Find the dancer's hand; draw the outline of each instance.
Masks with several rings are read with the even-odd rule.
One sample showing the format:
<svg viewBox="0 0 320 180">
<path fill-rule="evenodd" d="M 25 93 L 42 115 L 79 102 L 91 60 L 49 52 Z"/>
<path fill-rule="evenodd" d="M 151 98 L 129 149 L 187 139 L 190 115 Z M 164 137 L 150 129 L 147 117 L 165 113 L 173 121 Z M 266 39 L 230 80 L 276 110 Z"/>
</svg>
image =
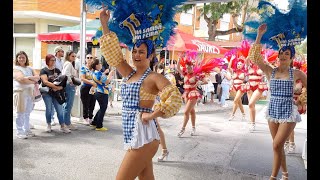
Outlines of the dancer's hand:
<svg viewBox="0 0 320 180">
<path fill-rule="evenodd" d="M 141 119 L 142 123 L 146 125 L 150 123 L 148 122 L 153 119 L 152 117 L 152 113 L 150 113 L 144 112 L 143 114 L 142 112 Z"/>
<path fill-rule="evenodd" d="M 265 23 L 263 24 L 261 24 L 258 28 L 258 33 L 259 35 L 263 35 L 267 30 L 267 24 Z"/>
<path fill-rule="evenodd" d="M 100 20 L 102 25 L 105 24 L 107 24 L 109 20 L 110 16 L 110 11 L 108 10 L 108 6 L 104 6 L 103 2 L 102 4 L 102 8 L 103 8 L 101 12 L 100 13 Z"/>
<path fill-rule="evenodd" d="M 103 3 L 102 4 L 103 9 L 100 13 L 100 20 L 103 31 L 103 34 L 106 34 L 110 32 L 108 25 L 108 23 L 110 16 L 110 11 L 108 10 L 108 6 L 105 7 Z"/>
</svg>

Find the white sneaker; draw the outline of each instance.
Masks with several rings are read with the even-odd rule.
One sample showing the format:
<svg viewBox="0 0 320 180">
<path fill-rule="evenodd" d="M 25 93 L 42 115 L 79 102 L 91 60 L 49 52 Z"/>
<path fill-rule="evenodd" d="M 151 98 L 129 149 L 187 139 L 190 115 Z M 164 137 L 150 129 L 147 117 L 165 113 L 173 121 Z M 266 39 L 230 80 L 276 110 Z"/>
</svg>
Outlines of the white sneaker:
<svg viewBox="0 0 320 180">
<path fill-rule="evenodd" d="M 185 131 L 185 128 L 182 128 L 178 134 L 178 138 L 179 136 L 180 138 Z"/>
<path fill-rule="evenodd" d="M 190 135 L 193 136 L 194 136 L 196 131 L 195 127 L 193 127 L 191 132 Z"/>
<path fill-rule="evenodd" d="M 53 120 L 51 120 L 51 126 L 55 126 L 57 123 Z"/>
<path fill-rule="evenodd" d="M 60 130 L 64 133 L 71 133 L 70 129 L 68 129 L 68 128 L 64 126 L 65 127 L 61 127 Z"/>
<path fill-rule="evenodd" d="M 227 120 L 229 121 L 234 120 L 235 116 L 234 115 L 230 115 L 232 116 Z"/>
<path fill-rule="evenodd" d="M 250 133 L 254 132 L 255 128 L 255 123 L 251 123 L 250 127 L 249 128 L 249 132 L 252 132 Z"/>
<path fill-rule="evenodd" d="M 17 136 L 16 134 L 17 138 L 22 139 L 27 139 L 29 137 L 27 135 L 21 134 L 17 134 Z"/>
<path fill-rule="evenodd" d="M 88 125 L 90 125 L 89 120 L 88 118 L 84 119 L 83 120 L 83 124 Z"/>
<path fill-rule="evenodd" d="M 35 129 L 33 124 L 29 123 L 30 130 L 31 129 Z"/>
<path fill-rule="evenodd" d="M 77 127 L 72 124 L 71 124 L 67 126 L 68 129 L 73 130 L 77 130 Z"/>
<path fill-rule="evenodd" d="M 32 131 L 28 131 L 27 134 L 28 137 L 35 137 L 36 136 Z"/>
<path fill-rule="evenodd" d="M 46 132 L 50 133 L 51 131 L 52 133 L 51 125 L 49 123 L 46 129 Z"/>
<path fill-rule="evenodd" d="M 246 117 L 244 113 L 242 116 L 242 121 L 246 121 Z"/>
<path fill-rule="evenodd" d="M 93 120 L 94 119 L 89 119 L 89 124 L 91 124 Z"/>
</svg>

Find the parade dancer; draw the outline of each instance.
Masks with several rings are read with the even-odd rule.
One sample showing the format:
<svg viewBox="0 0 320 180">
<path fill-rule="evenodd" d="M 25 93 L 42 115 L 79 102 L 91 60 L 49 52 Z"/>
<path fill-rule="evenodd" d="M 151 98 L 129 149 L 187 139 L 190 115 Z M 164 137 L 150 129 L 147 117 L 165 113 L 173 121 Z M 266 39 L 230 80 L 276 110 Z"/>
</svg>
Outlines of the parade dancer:
<svg viewBox="0 0 320 180">
<path fill-rule="evenodd" d="M 179 110 L 182 104 L 181 95 L 177 87 L 173 85 L 162 75 L 152 71 L 150 68 L 150 62 L 153 58 L 152 53 L 156 48 L 163 48 L 171 35 L 175 26 L 173 20 L 174 10 L 177 5 L 181 5 L 182 1 L 173 0 L 157 2 L 153 1 L 130 1 L 120 0 L 118 1 L 104 1 L 109 7 L 109 11 L 105 6 L 100 14 L 100 18 L 102 29 L 100 40 L 101 51 L 110 66 L 115 67 L 124 78 L 121 88 L 122 103 L 122 113 L 124 141 L 124 149 L 127 150 L 117 174 L 116 179 L 121 180 L 135 179 L 137 176 L 140 179 L 154 179 L 152 159 L 158 150 L 160 139 L 155 119 L 158 117 L 167 118 L 174 116 Z M 119 40 L 130 47 L 133 47 L 132 54 L 134 69 L 125 61 L 119 44 Z M 159 94 L 160 98 L 160 102 L 154 106 L 155 98 Z M 109 21 L 111 10 L 113 13 L 113 18 Z M 92 0 L 92 4 L 99 2 Z"/>
<path fill-rule="evenodd" d="M 306 114 L 307 108 L 307 103 L 306 92 L 307 92 L 305 87 L 303 87 L 301 80 L 297 80 L 294 89 L 294 94 L 293 96 L 295 105 L 298 107 L 298 111 L 300 115 L 302 114 Z M 289 154 L 295 152 L 296 144 L 295 146 L 294 133 L 294 129 L 285 143 L 284 146 L 284 148 L 285 152 Z M 293 68 L 303 71 L 305 73 L 307 72 L 306 65 L 307 65 L 306 62 L 302 61 L 298 61 L 294 60 L 293 63 Z"/>
<path fill-rule="evenodd" d="M 245 83 L 246 74 L 247 74 L 245 66 L 245 58 L 244 53 L 242 53 L 241 49 L 237 49 L 236 48 L 235 54 L 237 55 L 232 55 L 229 64 L 229 68 L 232 72 L 232 82 L 233 80 L 232 87 L 232 91 L 236 91 L 235 96 L 233 103 L 233 107 L 231 117 L 229 118 L 229 122 L 235 118 L 235 113 L 237 109 L 238 108 L 239 108 L 242 114 L 242 118 L 243 122 L 246 118 L 245 119 L 245 114 L 242 102 L 242 97 L 245 92 L 246 92 Z M 243 43 L 247 43 L 244 40 L 242 43 L 242 49 L 246 44 Z"/>
<path fill-rule="evenodd" d="M 263 92 L 268 90 L 268 87 L 267 82 L 264 81 L 264 74 L 262 70 L 255 64 L 251 62 L 249 58 L 248 59 L 247 57 L 246 62 L 248 68 L 248 72 L 247 77 L 248 75 L 248 81 L 246 85 L 246 87 L 248 98 L 249 104 L 248 102 L 249 108 L 249 115 L 250 119 L 249 126 L 249 132 L 253 132 L 255 129 L 255 124 L 256 112 L 255 105 L 258 100 L 259 100 L 263 93 Z M 265 57 L 265 62 L 270 62 L 274 61 L 277 56 L 273 56 L 279 54 L 275 52 L 277 51 L 269 50 L 264 50 L 263 53 Z"/>
<path fill-rule="evenodd" d="M 291 10 L 284 15 L 282 12 L 273 5 L 268 2 L 260 1 L 258 7 L 260 8 L 265 5 L 274 9 L 274 13 L 269 15 L 269 11 L 261 11 L 260 22 L 247 22 L 247 26 L 258 30 L 254 32 L 244 32 L 246 38 L 252 38 L 256 36 L 255 41 L 249 53 L 249 59 L 259 66 L 259 67 L 266 75 L 270 83 L 270 101 L 266 112 L 266 116 L 273 141 L 273 157 L 272 172 L 270 178 L 270 180 L 276 179 L 281 165 L 283 180 L 289 177 L 284 149 L 284 143 L 296 125 L 296 123 L 302 121 L 296 105 L 294 103 L 293 92 L 296 80 L 301 80 L 304 87 L 307 88 L 307 79 L 306 74 L 299 70 L 296 70 L 290 67 L 291 64 L 295 55 L 295 50 L 294 45 L 299 44 L 306 36 L 307 29 L 306 12 L 306 1 L 294 1 Z M 263 62 L 263 58 L 261 54 L 262 47 L 261 43 L 266 44 L 271 48 L 276 49 L 280 47 L 279 52 L 279 67 L 273 68 Z M 263 23 L 258 27 L 256 26 L 260 23 Z M 267 32 L 267 26 L 268 25 L 269 29 Z"/>
<path fill-rule="evenodd" d="M 179 133 L 178 132 L 178 137 L 180 137 L 184 134 L 186 126 L 191 115 L 192 130 L 190 134 L 192 136 L 194 136 L 196 131 L 195 125 L 196 115 L 195 110 L 195 106 L 198 100 L 202 99 L 202 96 L 197 88 L 199 85 L 207 83 L 205 79 L 205 74 L 210 72 L 217 66 L 221 65 L 220 59 L 212 59 L 206 62 L 206 60 L 202 60 L 200 64 L 196 60 L 197 53 L 193 52 L 186 52 L 186 54 L 179 58 L 177 65 L 177 70 L 184 78 L 184 90 L 183 97 L 185 101 L 186 106 L 184 112 L 184 121 L 181 129 Z M 183 66 L 183 69 L 180 67 Z"/>
</svg>

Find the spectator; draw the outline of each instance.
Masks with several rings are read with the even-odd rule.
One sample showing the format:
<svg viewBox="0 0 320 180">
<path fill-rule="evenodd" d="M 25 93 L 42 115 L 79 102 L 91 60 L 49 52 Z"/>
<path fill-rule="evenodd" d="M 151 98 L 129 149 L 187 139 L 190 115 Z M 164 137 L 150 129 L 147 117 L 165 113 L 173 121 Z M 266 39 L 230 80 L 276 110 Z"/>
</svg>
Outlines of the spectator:
<svg viewBox="0 0 320 180">
<path fill-rule="evenodd" d="M 222 68 L 221 73 L 221 79 L 222 77 L 221 86 L 221 92 L 222 90 L 221 97 L 221 106 L 224 107 L 228 107 L 228 104 L 225 103 L 225 100 L 229 97 L 229 93 L 231 82 L 231 75 L 229 69 L 227 68 L 228 66 L 227 62 Z"/>
<path fill-rule="evenodd" d="M 151 61 L 150 62 L 150 69 L 153 71 L 158 72 L 156 71 L 157 69 L 156 68 L 158 64 L 159 61 L 157 57 L 156 56 L 156 51 L 153 52 L 153 57 Z"/>
<path fill-rule="evenodd" d="M 64 51 L 62 47 L 61 46 L 57 46 L 57 48 L 56 46 L 54 50 L 55 54 L 55 60 L 56 58 L 55 64 L 55 68 L 57 68 L 61 71 L 59 72 L 62 72 L 64 61 L 62 58 L 64 57 Z"/>
<path fill-rule="evenodd" d="M 55 64 L 54 64 L 56 68 L 57 68 L 62 72 L 64 61 L 62 58 L 64 57 L 64 51 L 62 47 L 60 46 L 56 46 L 54 50 L 55 56 L 55 60 L 56 58 Z M 53 108 L 51 117 L 52 121 L 51 119 L 51 124 L 52 126 L 56 125 L 56 124 L 55 120 L 56 121 L 54 117 L 55 111 L 55 109 Z"/>
<path fill-rule="evenodd" d="M 214 92 L 210 91 L 211 95 L 211 99 L 210 102 L 213 103 L 214 101 L 214 95 L 217 94 L 217 88 L 218 84 L 216 80 L 216 78 L 217 72 L 214 71 L 209 74 L 209 79 L 211 82 L 214 90 L 212 91 Z M 221 77 L 220 78 L 221 80 Z"/>
<path fill-rule="evenodd" d="M 30 129 L 29 123 L 30 119 L 30 113 L 32 112 L 34 105 L 34 90 L 35 84 L 37 84 L 40 79 L 39 75 L 35 75 L 33 68 L 29 67 L 29 60 L 27 54 L 23 51 L 21 51 L 16 54 L 15 66 L 13 68 L 13 89 L 14 105 L 16 112 L 16 119 L 17 137 L 21 139 L 26 139 L 35 135 Z"/>
<path fill-rule="evenodd" d="M 82 82 L 83 82 L 81 87 L 80 90 L 80 97 L 82 102 L 83 108 L 83 117 L 85 124 L 89 125 L 92 121 L 93 116 L 93 112 L 95 107 L 96 100 L 93 94 L 89 93 L 91 88 L 94 86 L 95 87 L 96 87 L 96 83 L 93 81 L 92 76 L 93 70 L 91 66 L 91 65 L 93 61 L 93 57 L 91 54 L 87 54 L 86 57 L 86 61 L 85 65 L 81 67 L 80 76 Z"/>
<path fill-rule="evenodd" d="M 91 122 L 91 126 L 95 127 L 95 130 L 100 131 L 107 131 L 108 129 L 104 127 L 103 126 L 103 120 L 108 104 L 108 93 L 109 93 L 107 84 L 108 85 L 109 84 L 112 78 L 113 71 L 112 70 L 108 76 L 108 77 L 104 74 L 101 71 L 102 65 L 98 59 L 94 59 L 91 65 L 91 67 L 93 70 L 93 79 L 97 86 L 95 93 L 95 97 L 99 104 L 100 109 L 97 112 L 94 117 L 93 121 Z"/>
<path fill-rule="evenodd" d="M 107 62 L 104 57 L 105 56 L 101 56 L 101 61 L 102 67 L 101 72 L 102 72 L 106 75 L 108 75 L 110 70 L 110 68 Z"/>
<path fill-rule="evenodd" d="M 67 76 L 68 79 L 67 82 L 65 89 L 66 93 L 66 101 L 63 105 L 63 116 L 65 123 L 70 130 L 76 130 L 77 128 L 72 124 L 71 123 L 71 110 L 73 105 L 75 93 L 75 86 L 72 81 L 72 77 L 75 77 L 77 74 L 72 63 L 75 61 L 76 55 L 72 50 L 70 50 L 66 52 L 65 63 L 64 61 L 63 67 L 62 74 Z"/>
<path fill-rule="evenodd" d="M 51 118 L 53 109 L 55 109 L 56 110 L 58 119 L 61 126 L 60 130 L 64 133 L 69 133 L 71 132 L 67 127 L 63 118 L 63 113 L 62 106 L 53 95 L 52 91 L 55 92 L 63 89 L 63 87 L 62 86 L 58 86 L 53 83 L 53 80 L 61 74 L 60 70 L 57 68 L 55 68 L 55 64 L 54 66 L 56 60 L 54 56 L 50 54 L 49 54 L 45 57 L 47 66 L 40 70 L 40 76 L 42 84 L 42 87 L 47 87 L 51 89 L 46 92 L 41 92 L 45 104 L 46 110 L 45 117 L 46 115 L 47 128 L 46 132 L 50 132 L 52 131 L 51 126 Z"/>
</svg>

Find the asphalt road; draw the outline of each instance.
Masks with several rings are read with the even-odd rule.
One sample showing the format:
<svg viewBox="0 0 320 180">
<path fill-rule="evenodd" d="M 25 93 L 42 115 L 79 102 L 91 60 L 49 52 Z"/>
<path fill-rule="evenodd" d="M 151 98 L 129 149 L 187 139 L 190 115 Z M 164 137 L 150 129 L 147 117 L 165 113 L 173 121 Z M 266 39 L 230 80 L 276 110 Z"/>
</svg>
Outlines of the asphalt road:
<svg viewBox="0 0 320 180">
<path fill-rule="evenodd" d="M 250 134 L 240 119 L 241 115 L 237 112 L 235 121 L 225 121 L 230 115 L 227 109 L 212 113 L 198 113 L 196 125 L 197 129 L 196 136 L 190 136 L 191 122 L 187 125 L 186 133 L 180 138 L 176 137 L 183 122 L 183 115 L 178 115 L 169 119 L 160 119 L 160 123 L 165 135 L 169 153 L 168 162 L 157 162 L 157 158 L 161 153 L 160 147 L 154 159 L 154 172 L 156 180 L 257 180 L 268 179 L 271 173 L 272 157 L 272 145 L 271 138 L 266 121 L 262 117 L 262 105 L 260 105 L 257 117 L 256 131 Z M 114 180 L 124 154 L 121 121 L 121 116 L 105 116 L 104 124 L 109 130 L 105 132 L 98 132 L 85 125 L 77 124 L 78 129 L 70 134 L 61 133 L 58 126 L 53 127 L 54 131 L 50 133 L 45 133 L 45 120 L 43 111 L 34 111 L 31 115 L 31 121 L 35 126 L 36 137 L 24 140 L 15 138 L 16 130 L 13 130 L 13 180 L 20 180 Z M 287 161 L 290 180 L 307 180 L 307 175 L 301 155 L 304 141 L 307 133 L 305 114 L 303 122 L 297 125 L 295 140 L 297 145 L 296 153 L 287 156 Z"/>
</svg>

